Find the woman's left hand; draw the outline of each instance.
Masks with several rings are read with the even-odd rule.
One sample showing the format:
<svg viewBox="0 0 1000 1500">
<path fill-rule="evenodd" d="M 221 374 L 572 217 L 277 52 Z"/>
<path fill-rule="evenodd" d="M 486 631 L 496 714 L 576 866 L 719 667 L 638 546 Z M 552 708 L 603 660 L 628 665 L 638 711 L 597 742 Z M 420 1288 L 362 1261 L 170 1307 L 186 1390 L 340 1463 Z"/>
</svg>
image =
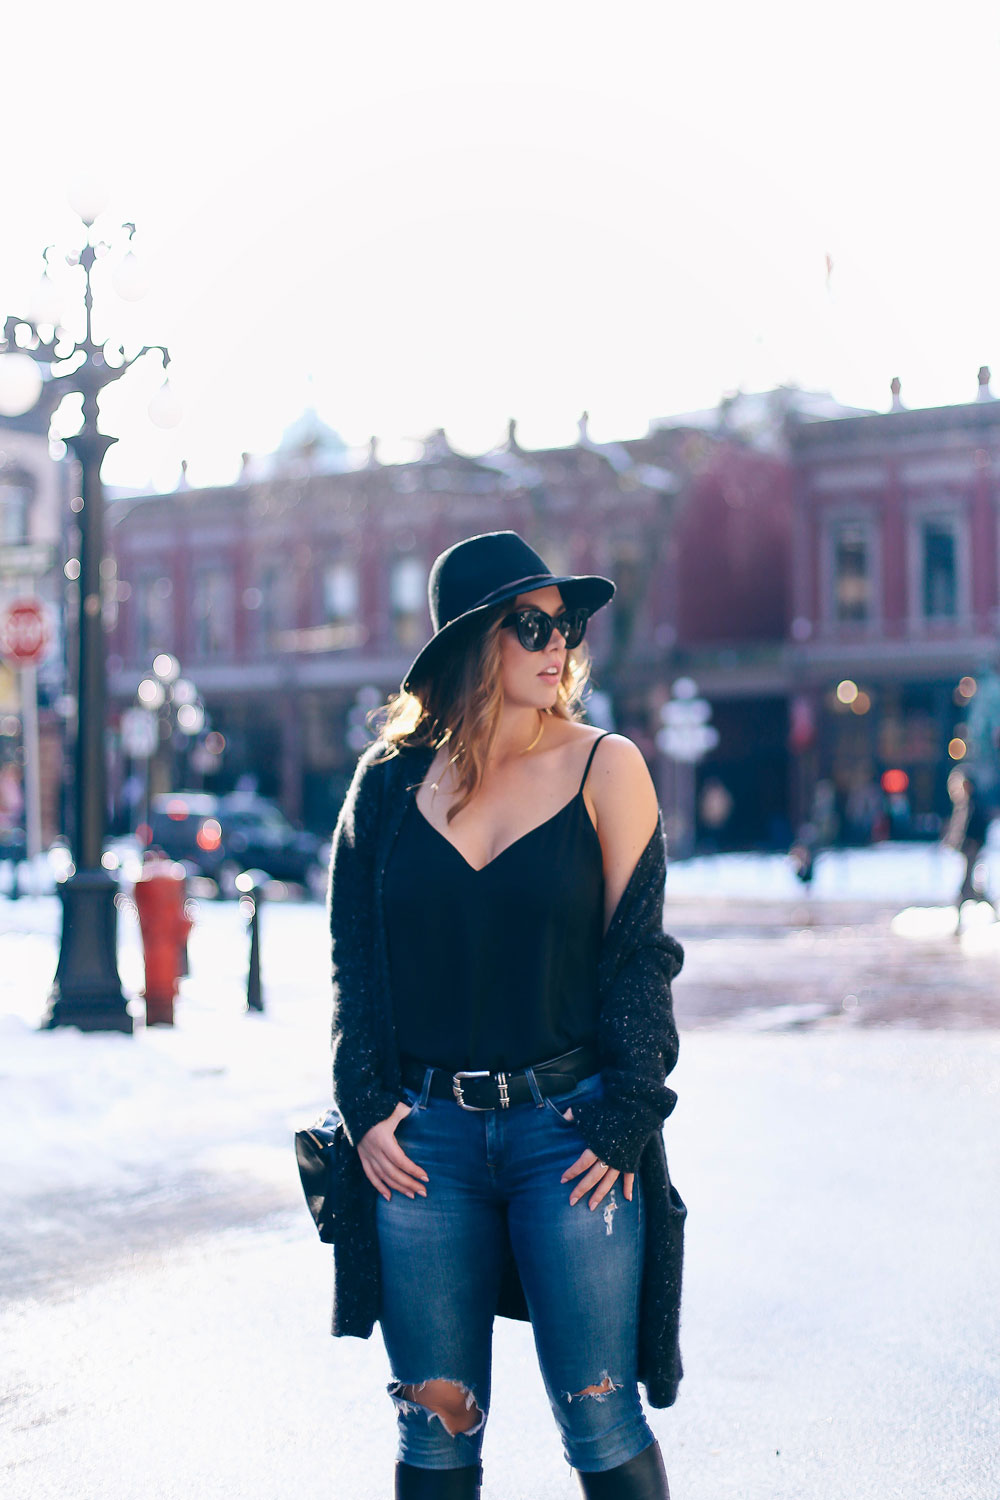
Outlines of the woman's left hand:
<svg viewBox="0 0 1000 1500">
<path fill-rule="evenodd" d="M 595 1209 L 614 1185 L 619 1176 L 623 1174 L 623 1190 L 626 1200 L 631 1201 L 633 1192 L 634 1173 L 628 1172 L 622 1174 L 599 1160 L 594 1152 L 587 1148 L 560 1179 L 563 1184 L 580 1177 L 569 1198 L 572 1206 L 593 1189 L 588 1205 L 591 1210 Z M 574 1118 L 570 1107 L 564 1113 L 564 1118 L 570 1121 Z"/>
</svg>

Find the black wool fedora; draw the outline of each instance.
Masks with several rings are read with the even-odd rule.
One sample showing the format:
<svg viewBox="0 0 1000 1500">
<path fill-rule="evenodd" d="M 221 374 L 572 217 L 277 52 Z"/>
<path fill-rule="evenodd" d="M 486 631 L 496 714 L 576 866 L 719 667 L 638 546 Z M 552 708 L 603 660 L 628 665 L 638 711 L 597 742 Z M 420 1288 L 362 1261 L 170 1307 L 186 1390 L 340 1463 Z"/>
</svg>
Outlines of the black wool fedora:
<svg viewBox="0 0 1000 1500">
<path fill-rule="evenodd" d="M 615 591 L 614 582 L 601 576 L 553 575 L 541 557 L 515 531 L 507 530 L 477 535 L 457 542 L 438 556 L 432 566 L 428 583 L 428 601 L 434 634 L 418 654 L 402 682 L 402 691 L 410 691 L 413 681 L 432 675 L 446 655 L 493 607 L 520 594 L 553 584 L 561 589 L 566 608 L 585 607 L 591 614 L 610 601 Z"/>
</svg>

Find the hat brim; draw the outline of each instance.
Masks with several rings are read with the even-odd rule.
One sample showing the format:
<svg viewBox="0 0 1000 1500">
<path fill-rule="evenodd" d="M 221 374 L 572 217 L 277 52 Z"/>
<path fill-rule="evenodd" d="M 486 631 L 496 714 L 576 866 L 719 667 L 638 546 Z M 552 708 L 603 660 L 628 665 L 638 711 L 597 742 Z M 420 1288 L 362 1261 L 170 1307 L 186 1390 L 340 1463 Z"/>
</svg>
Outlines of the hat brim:
<svg viewBox="0 0 1000 1500">
<path fill-rule="evenodd" d="M 401 691 L 411 691 L 413 683 L 427 678 L 438 668 L 449 651 L 456 647 L 465 636 L 474 633 L 475 626 L 500 604 L 536 588 L 555 586 L 561 588 L 566 608 L 586 607 L 592 615 L 609 602 L 615 593 L 616 585 L 609 579 L 596 575 L 545 576 L 526 588 L 523 580 L 513 585 L 509 591 L 499 593 L 487 603 L 467 611 L 446 624 L 429 640 L 417 655 L 401 683 Z"/>
</svg>

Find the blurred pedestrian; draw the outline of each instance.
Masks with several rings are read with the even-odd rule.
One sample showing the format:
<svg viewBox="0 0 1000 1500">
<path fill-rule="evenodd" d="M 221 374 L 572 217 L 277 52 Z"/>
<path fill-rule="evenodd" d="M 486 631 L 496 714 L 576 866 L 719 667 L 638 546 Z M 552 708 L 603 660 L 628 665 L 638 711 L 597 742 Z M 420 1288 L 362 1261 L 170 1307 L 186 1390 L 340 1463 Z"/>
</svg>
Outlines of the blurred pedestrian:
<svg viewBox="0 0 1000 1500">
<path fill-rule="evenodd" d="M 963 875 L 960 887 L 955 899 L 959 923 L 963 903 L 967 900 L 976 899 L 975 874 L 976 863 L 985 843 L 989 824 L 989 817 L 979 798 L 975 783 L 968 773 L 957 767 L 948 774 L 947 787 L 953 810 L 944 838 L 944 843 L 960 852 L 964 861 Z"/>
<path fill-rule="evenodd" d="M 818 845 L 825 847 L 832 847 L 837 839 L 840 827 L 840 817 L 836 806 L 837 798 L 836 789 L 833 781 L 827 778 L 816 781 L 809 820 L 815 829 L 815 840 Z"/>
<path fill-rule="evenodd" d="M 25 802 L 20 769 L 14 762 L 9 761 L 0 766 L 0 830 L 11 830 L 22 825 Z"/>
<path fill-rule="evenodd" d="M 13 897 L 19 895 L 18 866 L 27 856 L 24 820 L 25 803 L 20 766 L 9 760 L 0 767 L 0 860 L 12 862 L 12 884 L 10 893 Z"/>
<path fill-rule="evenodd" d="M 883 806 L 883 795 L 877 782 L 871 777 L 862 775 L 852 782 L 845 801 L 845 817 L 848 839 L 852 844 L 866 845 L 872 842 L 876 823 Z"/>
<path fill-rule="evenodd" d="M 702 787 L 699 802 L 699 815 L 704 830 L 703 843 L 706 852 L 718 852 L 723 828 L 728 821 L 733 811 L 733 798 L 727 787 L 718 777 L 710 776 L 705 781 Z"/>
<path fill-rule="evenodd" d="M 638 1378 L 655 1407 L 672 1404 L 681 1372 L 677 1338 L 684 1207 L 667 1175 L 660 1128 L 676 1099 L 664 1082 L 678 1051 L 669 984 L 684 955 L 662 928 L 664 855 L 662 823 L 646 761 L 631 741 L 582 723 L 580 704 L 589 666 L 581 645 L 588 617 L 610 600 L 615 585 L 597 576 L 556 577 L 517 534 L 506 530 L 460 541 L 435 560 L 429 589 L 434 632 L 386 708 L 379 739 L 363 752 L 334 833 L 330 891 L 334 992 L 334 1093 L 349 1141 L 344 1180 L 355 1185 L 337 1208 L 334 1333 L 367 1336 L 378 1318 L 390 1360 L 398 1424 L 397 1500 L 471 1500 L 480 1494 L 480 1453 L 489 1405 L 494 1314 L 530 1319 L 553 1414 L 585 1496 L 624 1500 L 669 1500 L 661 1453 L 641 1409 Z"/>
<path fill-rule="evenodd" d="M 812 823 L 803 823 L 800 828 L 795 842 L 789 852 L 794 872 L 798 880 L 805 886 L 806 890 L 810 890 L 814 874 L 817 839 L 817 830 Z"/>
</svg>

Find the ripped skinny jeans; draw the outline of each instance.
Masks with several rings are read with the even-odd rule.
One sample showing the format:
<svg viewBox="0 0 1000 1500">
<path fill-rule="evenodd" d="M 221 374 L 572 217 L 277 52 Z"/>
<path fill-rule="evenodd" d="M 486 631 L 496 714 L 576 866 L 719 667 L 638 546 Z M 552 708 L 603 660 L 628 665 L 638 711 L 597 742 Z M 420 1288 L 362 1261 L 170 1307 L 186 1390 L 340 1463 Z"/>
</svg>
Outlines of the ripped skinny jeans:
<svg viewBox="0 0 1000 1500">
<path fill-rule="evenodd" d="M 600 1096 L 600 1074 L 581 1081 L 572 1092 L 495 1111 L 468 1113 L 450 1100 L 429 1097 L 430 1069 L 421 1093 L 404 1092 L 412 1110 L 397 1127 L 397 1140 L 428 1176 L 427 1196 L 377 1198 L 377 1217 L 382 1286 L 381 1327 L 394 1379 L 388 1388 L 397 1405 L 400 1461 L 426 1469 L 459 1468 L 478 1464 L 490 1401 L 492 1328 L 504 1258 L 505 1232 L 509 1235 L 528 1305 L 541 1372 L 569 1465 L 586 1473 L 612 1469 L 636 1456 L 654 1440 L 642 1411 L 636 1380 L 639 1301 L 645 1227 L 638 1174 L 631 1203 L 624 1200 L 621 1178 L 594 1211 L 585 1198 L 570 1207 L 571 1184 L 559 1180 L 586 1147 L 575 1125 L 561 1116 L 576 1101 Z M 468 1409 L 479 1413 L 469 1431 L 450 1434 L 441 1418 L 419 1404 L 419 1386 L 427 1380 L 446 1380 L 460 1386 Z"/>
</svg>

